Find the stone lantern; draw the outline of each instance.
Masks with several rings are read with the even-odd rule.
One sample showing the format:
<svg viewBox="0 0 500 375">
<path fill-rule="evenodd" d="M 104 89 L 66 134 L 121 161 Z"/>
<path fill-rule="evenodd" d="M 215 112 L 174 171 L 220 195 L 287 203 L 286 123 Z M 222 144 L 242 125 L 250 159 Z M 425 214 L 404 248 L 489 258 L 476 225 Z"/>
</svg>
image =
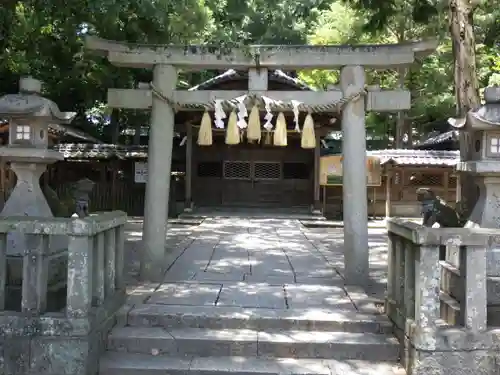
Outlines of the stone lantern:
<svg viewBox="0 0 500 375">
<path fill-rule="evenodd" d="M 9 121 L 9 146 L 0 147 L 0 157 L 5 161 L 10 162 L 11 169 L 16 174 L 17 182 L 0 215 L 1 216 L 17 216 L 54 217 L 39 184 L 39 180 L 48 165 L 63 159 L 63 155 L 56 151 L 48 150 L 48 124 L 68 123 L 73 119 L 76 113 L 61 112 L 55 102 L 41 96 L 41 82 L 30 77 L 21 78 L 19 85 L 19 94 L 9 94 L 0 98 L 0 118 Z M 7 255 L 21 255 L 25 248 L 24 237 L 10 232 L 7 241 Z M 65 246 L 54 237 L 51 241 L 51 247 Z"/>
<path fill-rule="evenodd" d="M 484 92 L 484 105 L 468 112 L 465 119 L 450 119 L 450 123 L 454 126 L 470 133 L 473 147 L 470 160 L 460 162 L 457 166 L 458 171 L 470 173 L 475 176 L 475 181 L 479 188 L 479 195 L 478 200 L 472 211 L 465 228 L 485 228 L 500 229 L 500 87 L 487 87 Z M 499 313 L 498 306 L 500 302 L 500 247 L 492 246 L 486 253 L 487 282 L 488 314 L 493 316 Z M 451 248 L 450 258 L 455 259 L 455 264 L 460 264 L 459 252 Z"/>
<path fill-rule="evenodd" d="M 500 87 L 487 87 L 484 93 L 485 104 L 477 109 L 469 111 L 465 119 L 450 121 L 453 125 L 471 133 L 473 147 L 471 160 L 460 162 L 457 167 L 458 171 L 470 173 L 474 175 L 480 190 L 479 198 L 471 213 L 466 227 L 500 228 Z"/>
</svg>

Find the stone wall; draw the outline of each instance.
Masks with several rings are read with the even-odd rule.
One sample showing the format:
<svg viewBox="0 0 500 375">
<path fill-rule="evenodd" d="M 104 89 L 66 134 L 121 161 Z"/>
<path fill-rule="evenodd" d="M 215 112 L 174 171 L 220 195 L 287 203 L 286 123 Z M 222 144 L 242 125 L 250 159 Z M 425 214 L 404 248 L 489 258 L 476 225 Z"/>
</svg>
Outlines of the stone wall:
<svg viewBox="0 0 500 375">
<path fill-rule="evenodd" d="M 122 306 L 125 296 L 123 269 L 124 224 L 127 218 L 125 213 L 118 211 L 93 215 L 84 219 L 42 218 L 12 217 L 0 219 L 0 243 L 5 244 L 7 233 L 15 231 L 28 237 L 30 246 L 26 249 L 22 262 L 23 272 L 21 305 L 18 311 L 6 310 L 6 262 L 5 246 L 0 246 L 0 276 L 0 374 L 22 375 L 26 374 L 55 375 L 93 375 L 97 373 L 98 359 L 104 349 L 104 343 L 109 331 L 115 323 L 115 313 Z M 51 256 L 47 239 L 51 235 L 68 236 L 66 301 L 64 309 L 54 312 L 47 311 L 47 291 L 50 260 Z"/>
<path fill-rule="evenodd" d="M 449 374 L 492 374 L 498 371 L 496 363 L 498 354 L 500 331 L 487 325 L 487 276 L 486 256 L 488 249 L 497 244 L 499 237 L 496 230 L 455 228 L 433 229 L 395 218 L 388 221 L 389 248 L 388 291 L 386 302 L 386 311 L 393 323 L 404 353 L 402 361 L 410 375 Z"/>
</svg>

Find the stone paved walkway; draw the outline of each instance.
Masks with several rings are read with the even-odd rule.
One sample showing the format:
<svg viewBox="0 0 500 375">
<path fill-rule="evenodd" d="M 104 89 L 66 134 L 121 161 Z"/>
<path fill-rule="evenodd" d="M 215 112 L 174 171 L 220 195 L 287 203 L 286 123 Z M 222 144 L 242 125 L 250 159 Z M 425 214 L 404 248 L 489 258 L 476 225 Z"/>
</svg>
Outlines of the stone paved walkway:
<svg viewBox="0 0 500 375">
<path fill-rule="evenodd" d="M 343 236 L 341 228 L 304 228 L 298 220 L 261 218 L 247 219 L 233 217 L 229 218 L 206 218 L 200 226 L 171 224 L 166 242 L 169 249 L 169 269 L 162 285 L 139 286 L 140 291 L 150 291 L 143 297 L 148 303 L 203 306 L 208 305 L 271 308 L 283 309 L 310 306 L 320 306 L 347 309 L 357 309 L 352 301 L 363 298 L 361 290 L 351 287 L 345 288 L 343 284 Z M 370 228 L 372 283 L 368 293 L 379 299 L 383 298 L 385 279 L 385 263 L 386 241 L 384 228 Z M 141 221 L 130 221 L 128 228 L 128 247 L 129 284 L 138 286 L 137 277 L 140 246 Z"/>
<path fill-rule="evenodd" d="M 108 336 L 106 352 L 100 360 L 100 375 L 132 374 L 137 375 L 183 374 L 244 375 L 397 375 L 405 373 L 399 364 L 400 346 L 392 334 L 392 325 L 376 304 L 374 297 L 382 297 L 384 288 L 386 241 L 384 228 L 370 228 L 370 251 L 372 271 L 371 297 L 359 288 L 343 285 L 343 228 L 306 228 L 297 220 L 284 218 L 276 219 L 262 217 L 249 219 L 234 216 L 229 218 L 208 217 L 199 225 L 182 225 L 170 221 L 167 238 L 168 268 L 162 283 L 141 283 L 137 281 L 138 262 L 141 246 L 141 220 L 130 221 L 127 228 L 128 301 L 119 312 L 116 325 Z"/>
</svg>

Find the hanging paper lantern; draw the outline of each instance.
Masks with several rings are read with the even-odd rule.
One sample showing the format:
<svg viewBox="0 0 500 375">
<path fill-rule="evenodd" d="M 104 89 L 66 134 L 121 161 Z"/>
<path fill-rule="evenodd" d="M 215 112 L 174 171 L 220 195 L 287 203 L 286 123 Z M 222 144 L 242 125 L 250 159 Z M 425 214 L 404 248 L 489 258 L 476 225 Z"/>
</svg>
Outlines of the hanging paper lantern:
<svg viewBox="0 0 500 375">
<path fill-rule="evenodd" d="M 301 137 L 301 147 L 305 149 L 311 149 L 316 147 L 316 139 L 314 127 L 314 122 L 311 114 L 309 113 L 306 117 L 303 126 Z"/>
<path fill-rule="evenodd" d="M 287 129 L 286 120 L 284 115 L 283 112 L 280 112 L 277 118 L 276 123 L 275 132 L 274 130 L 273 144 L 276 146 L 287 146 Z"/>
<path fill-rule="evenodd" d="M 236 113 L 232 111 L 229 117 L 228 122 L 226 133 L 225 143 L 229 145 L 235 145 L 240 143 L 241 136 L 240 134 L 240 130 L 237 124 L 238 120 Z"/>
<path fill-rule="evenodd" d="M 212 139 L 212 127 L 210 114 L 206 111 L 205 112 L 202 118 L 198 134 L 198 137 L 197 144 L 201 146 L 208 146 L 212 145 L 213 140 Z"/>
<path fill-rule="evenodd" d="M 247 139 L 249 142 L 256 141 L 260 141 L 261 137 L 261 131 L 260 116 L 259 109 L 257 105 L 254 105 L 250 113 L 248 121 L 248 125 L 246 133 Z"/>
</svg>

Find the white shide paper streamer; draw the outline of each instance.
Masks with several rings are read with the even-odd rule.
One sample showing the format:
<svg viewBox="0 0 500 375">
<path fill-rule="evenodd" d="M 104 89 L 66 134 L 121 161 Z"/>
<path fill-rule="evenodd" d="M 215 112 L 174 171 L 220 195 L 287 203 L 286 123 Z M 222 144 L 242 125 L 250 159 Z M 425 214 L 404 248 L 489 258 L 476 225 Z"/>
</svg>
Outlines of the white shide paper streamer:
<svg viewBox="0 0 500 375">
<path fill-rule="evenodd" d="M 300 134 L 299 115 L 299 107 L 302 103 L 296 100 L 291 100 L 291 102 L 293 109 L 294 119 L 295 127 L 295 131 L 299 132 Z"/>
<path fill-rule="evenodd" d="M 267 120 L 263 126 L 267 131 L 271 131 L 273 127 L 271 121 L 273 117 L 271 106 L 273 104 L 274 100 L 264 96 L 262 96 L 262 100 L 264 101 L 265 106 L 266 114 L 263 119 Z"/>
<path fill-rule="evenodd" d="M 245 100 L 247 96 L 245 95 L 244 95 L 234 99 L 238 102 L 237 106 L 238 110 L 237 117 L 238 115 L 238 120 L 237 124 L 240 129 L 246 129 L 248 125 L 245 119 L 248 115 L 247 109 L 246 107 Z"/>
<path fill-rule="evenodd" d="M 224 129 L 224 119 L 227 117 L 221 104 L 225 101 L 223 100 L 217 99 L 215 100 L 214 111 L 214 122 L 216 127 L 220 129 Z"/>
</svg>

